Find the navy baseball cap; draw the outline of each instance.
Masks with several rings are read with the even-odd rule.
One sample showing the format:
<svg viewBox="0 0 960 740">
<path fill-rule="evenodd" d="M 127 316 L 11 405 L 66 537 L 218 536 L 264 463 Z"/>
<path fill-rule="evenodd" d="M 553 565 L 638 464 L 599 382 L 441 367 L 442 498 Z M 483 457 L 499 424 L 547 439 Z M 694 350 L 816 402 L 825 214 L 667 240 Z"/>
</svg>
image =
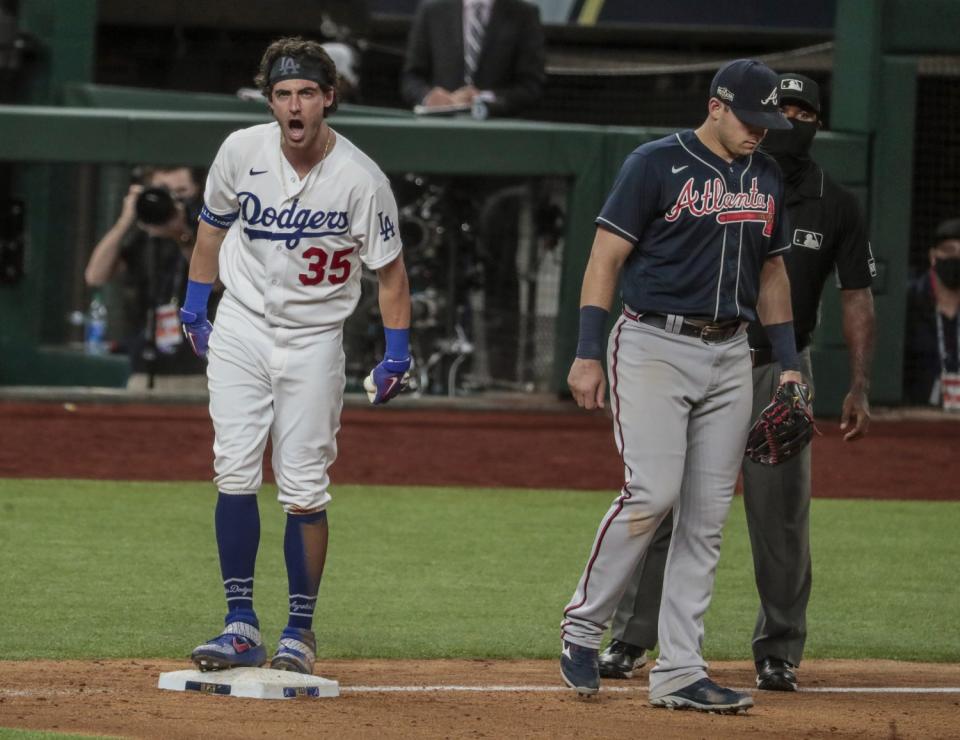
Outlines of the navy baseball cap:
<svg viewBox="0 0 960 740">
<path fill-rule="evenodd" d="M 796 73 L 785 73 L 780 75 L 779 79 L 780 101 L 781 105 L 790 102 L 808 108 L 819 115 L 821 111 L 821 106 L 819 85 L 809 77 Z"/>
<path fill-rule="evenodd" d="M 719 69 L 711 82 L 710 97 L 715 98 L 730 106 L 737 118 L 749 125 L 766 129 L 789 129 L 793 127 L 780 110 L 779 93 L 779 79 L 776 73 L 764 64 L 755 60 L 741 59 L 730 62 Z"/>
</svg>

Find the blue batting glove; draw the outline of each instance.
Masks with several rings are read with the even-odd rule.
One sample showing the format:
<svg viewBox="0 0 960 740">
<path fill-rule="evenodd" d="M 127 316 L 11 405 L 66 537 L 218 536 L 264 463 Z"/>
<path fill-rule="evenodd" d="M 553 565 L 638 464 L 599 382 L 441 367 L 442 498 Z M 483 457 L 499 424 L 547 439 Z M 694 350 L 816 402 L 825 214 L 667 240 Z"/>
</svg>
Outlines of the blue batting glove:
<svg viewBox="0 0 960 740">
<path fill-rule="evenodd" d="M 409 370 L 411 366 L 411 356 L 400 360 L 386 358 L 376 366 L 364 380 L 363 385 L 371 403 L 377 405 L 386 403 L 401 392 L 407 389 L 409 385 Z"/>
<path fill-rule="evenodd" d="M 179 312 L 183 331 L 195 354 L 204 360 L 207 354 L 209 339 L 213 328 L 204 311 L 196 313 L 181 308 Z"/>
</svg>

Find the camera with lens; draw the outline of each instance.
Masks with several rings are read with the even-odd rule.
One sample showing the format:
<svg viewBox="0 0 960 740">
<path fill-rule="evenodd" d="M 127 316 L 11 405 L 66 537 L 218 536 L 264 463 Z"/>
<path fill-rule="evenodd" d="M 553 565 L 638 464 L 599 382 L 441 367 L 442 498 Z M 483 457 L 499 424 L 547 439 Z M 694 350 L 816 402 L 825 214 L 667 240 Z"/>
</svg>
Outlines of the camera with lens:
<svg viewBox="0 0 960 740">
<path fill-rule="evenodd" d="M 135 208 L 138 220 L 144 224 L 152 226 L 161 226 L 169 222 L 176 213 L 176 199 L 166 187 L 158 186 L 152 186 L 144 189 L 137 198 Z"/>
</svg>

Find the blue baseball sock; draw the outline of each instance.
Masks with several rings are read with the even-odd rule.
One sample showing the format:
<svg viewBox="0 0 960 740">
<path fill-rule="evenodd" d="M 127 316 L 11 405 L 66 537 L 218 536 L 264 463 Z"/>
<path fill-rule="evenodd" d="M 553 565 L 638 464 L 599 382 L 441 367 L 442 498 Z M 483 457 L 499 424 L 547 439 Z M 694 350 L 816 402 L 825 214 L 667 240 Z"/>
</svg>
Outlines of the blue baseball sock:
<svg viewBox="0 0 960 740">
<path fill-rule="evenodd" d="M 221 568 L 228 610 L 224 623 L 241 621 L 259 628 L 259 623 L 253 608 L 254 571 L 260 536 L 260 519 L 256 495 L 233 495 L 220 492 L 215 515 L 216 534 Z"/>
<path fill-rule="evenodd" d="M 289 611 L 288 628 L 311 630 L 318 591 L 325 561 L 328 536 L 327 514 L 325 510 L 308 514 L 288 514 L 285 531 L 284 550 L 288 578 L 289 596 Z"/>
</svg>

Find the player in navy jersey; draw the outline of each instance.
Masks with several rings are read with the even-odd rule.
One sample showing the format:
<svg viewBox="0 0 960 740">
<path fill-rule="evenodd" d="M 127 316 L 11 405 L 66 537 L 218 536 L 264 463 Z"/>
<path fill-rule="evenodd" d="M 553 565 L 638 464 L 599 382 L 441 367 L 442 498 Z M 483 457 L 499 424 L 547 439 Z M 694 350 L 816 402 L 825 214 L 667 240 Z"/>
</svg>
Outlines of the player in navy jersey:
<svg viewBox="0 0 960 740">
<path fill-rule="evenodd" d="M 610 336 L 607 349 L 615 439 L 625 467 L 625 485 L 600 524 L 588 561 L 562 621 L 561 675 L 566 683 L 583 695 L 599 691 L 598 648 L 619 599 L 663 518 L 675 509 L 675 525 L 665 572 L 659 632 L 660 657 L 650 676 L 650 703 L 657 706 L 736 712 L 753 706 L 751 695 L 719 687 L 708 678 L 701 650 L 704 614 L 710 601 L 723 528 L 743 455 L 750 419 L 752 389 L 746 323 L 760 318 L 783 370 L 779 381 L 802 382 L 794 340 L 789 284 L 782 256 L 791 244 L 784 216 L 782 177 L 772 158 L 756 150 L 768 129 L 790 128 L 779 107 L 777 74 L 759 62 L 739 59 L 722 67 L 712 81 L 705 122 L 699 127 L 642 146 L 628 156 L 597 220 L 598 227 L 583 282 L 579 345 L 567 380 L 577 404 L 588 409 L 604 405 L 606 387 L 601 362 L 602 333 L 619 276 L 624 309 Z"/>
<path fill-rule="evenodd" d="M 828 276 L 835 275 L 840 289 L 843 331 L 849 354 L 850 386 L 842 406 L 840 428 L 846 442 L 866 436 L 869 426 L 869 368 L 873 350 L 874 312 L 871 283 L 876 271 L 861 210 L 854 194 L 835 183 L 810 156 L 810 147 L 821 124 L 820 90 L 815 81 L 798 73 L 780 75 L 780 101 L 793 129 L 768 133 L 761 147 L 777 161 L 785 180 L 785 202 L 791 226 L 792 248 L 785 257 L 791 288 L 796 344 L 804 379 L 814 383 L 809 346 L 818 321 L 821 295 Z M 809 446 L 783 464 L 773 467 L 743 458 L 743 495 L 760 605 L 752 643 L 759 690 L 796 691 L 797 669 L 801 662 L 807 633 L 806 609 L 811 591 L 812 571 L 809 538 L 809 511 L 811 495 L 811 451 Z M 645 662 L 644 652 L 656 645 L 661 583 L 672 527 L 671 517 L 665 518 L 617 607 L 611 631 L 612 643 L 598 656 L 601 677 L 628 678 Z M 780 371 L 763 328 L 754 322 L 747 329 L 753 367 L 753 415 L 758 416 L 777 387 Z"/>
</svg>

